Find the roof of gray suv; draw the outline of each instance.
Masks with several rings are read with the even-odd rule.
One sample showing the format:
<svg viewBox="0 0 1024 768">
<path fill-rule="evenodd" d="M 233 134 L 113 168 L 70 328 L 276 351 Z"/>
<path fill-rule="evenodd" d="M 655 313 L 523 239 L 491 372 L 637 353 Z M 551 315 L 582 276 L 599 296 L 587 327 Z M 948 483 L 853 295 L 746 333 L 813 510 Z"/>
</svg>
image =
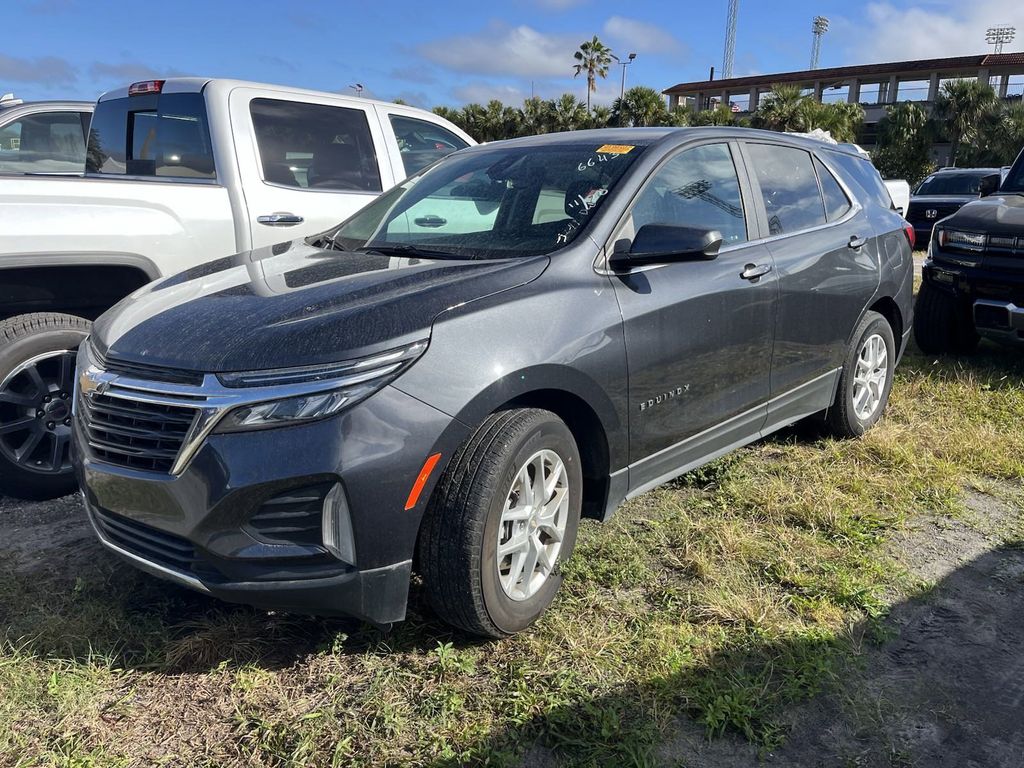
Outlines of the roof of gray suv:
<svg viewBox="0 0 1024 768">
<path fill-rule="evenodd" d="M 702 126 L 698 127 L 664 127 L 608 128 L 550 133 L 505 140 L 499 143 L 503 145 L 547 146 L 554 144 L 572 144 L 596 142 L 603 144 L 632 144 L 640 146 L 649 146 L 663 141 L 669 142 L 703 138 L 769 139 L 811 150 L 827 150 L 858 157 L 864 157 L 851 147 L 785 133 L 757 129 L 722 126 Z M 484 151 L 498 141 L 461 151 Z"/>
</svg>

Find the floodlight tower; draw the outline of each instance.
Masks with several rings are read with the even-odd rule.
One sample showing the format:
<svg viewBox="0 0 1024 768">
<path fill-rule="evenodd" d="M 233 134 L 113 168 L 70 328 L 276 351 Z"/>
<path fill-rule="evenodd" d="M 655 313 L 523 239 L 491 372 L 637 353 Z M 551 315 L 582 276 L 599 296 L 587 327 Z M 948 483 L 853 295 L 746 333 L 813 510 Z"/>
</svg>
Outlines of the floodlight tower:
<svg viewBox="0 0 1024 768">
<path fill-rule="evenodd" d="M 1015 36 L 1016 31 L 1014 26 L 1004 24 L 989 28 L 986 32 L 986 42 L 994 47 L 993 54 L 1002 54 L 1004 44 L 1012 42 Z"/>
<path fill-rule="evenodd" d="M 813 70 L 818 68 L 821 46 L 821 40 L 823 35 L 828 31 L 829 21 L 826 17 L 820 16 L 815 16 L 812 22 L 812 28 L 813 38 L 810 69 Z"/>
<path fill-rule="evenodd" d="M 735 52 L 735 41 L 739 0 L 729 0 L 725 42 L 723 58 L 723 78 L 727 79 L 732 78 Z"/>
</svg>

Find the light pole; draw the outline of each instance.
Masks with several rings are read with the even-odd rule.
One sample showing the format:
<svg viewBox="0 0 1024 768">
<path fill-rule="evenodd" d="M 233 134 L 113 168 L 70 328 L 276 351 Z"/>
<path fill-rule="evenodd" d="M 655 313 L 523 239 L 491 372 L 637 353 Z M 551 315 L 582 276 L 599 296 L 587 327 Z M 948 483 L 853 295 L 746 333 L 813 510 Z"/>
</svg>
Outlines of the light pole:
<svg viewBox="0 0 1024 768">
<path fill-rule="evenodd" d="M 360 83 L 356 83 L 347 87 L 354 90 L 357 96 L 361 96 L 364 89 L 364 86 Z"/>
<path fill-rule="evenodd" d="M 620 100 L 624 95 L 624 88 L 626 72 L 626 66 L 634 61 L 637 55 L 635 52 L 630 52 L 626 61 L 620 61 L 622 68 L 622 76 L 620 90 Z"/>
<path fill-rule="evenodd" d="M 1012 42 L 1015 36 L 1015 27 L 1008 25 L 1000 25 L 987 29 L 986 34 L 986 42 L 994 47 L 993 54 L 1001 54 L 1003 50 L 1003 45 Z"/>
</svg>

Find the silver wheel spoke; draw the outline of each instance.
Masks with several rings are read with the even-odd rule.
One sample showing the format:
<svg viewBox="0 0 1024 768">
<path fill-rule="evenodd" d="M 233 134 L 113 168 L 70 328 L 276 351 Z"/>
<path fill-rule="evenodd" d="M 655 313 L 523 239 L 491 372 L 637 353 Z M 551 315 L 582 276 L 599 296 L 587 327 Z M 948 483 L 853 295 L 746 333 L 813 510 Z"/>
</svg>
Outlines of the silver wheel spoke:
<svg viewBox="0 0 1024 768">
<path fill-rule="evenodd" d="M 505 509 L 501 516 L 496 547 L 498 578 L 504 592 L 510 599 L 518 601 L 526 600 L 535 595 L 555 569 L 565 534 L 569 496 L 568 474 L 562 458 L 551 449 L 543 449 L 531 456 L 518 470 L 506 496 Z"/>
</svg>

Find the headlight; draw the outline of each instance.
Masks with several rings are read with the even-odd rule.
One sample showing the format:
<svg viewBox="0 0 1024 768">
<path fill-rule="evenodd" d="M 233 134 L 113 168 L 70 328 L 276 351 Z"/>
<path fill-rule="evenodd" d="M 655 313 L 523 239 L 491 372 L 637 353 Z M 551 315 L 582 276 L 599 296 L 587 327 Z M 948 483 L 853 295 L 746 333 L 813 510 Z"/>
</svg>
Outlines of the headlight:
<svg viewBox="0 0 1024 768">
<path fill-rule="evenodd" d="M 985 249 L 987 237 L 983 234 L 943 228 L 938 231 L 938 242 L 941 247 L 945 247 L 967 251 L 976 252 L 983 252 Z"/>
<path fill-rule="evenodd" d="M 374 356 L 318 366 L 221 374 L 217 377 L 226 388 L 258 387 L 265 392 L 268 398 L 236 406 L 217 422 L 214 432 L 223 433 L 263 429 L 318 420 L 332 416 L 366 398 L 393 380 L 425 351 L 427 344 L 421 341 Z"/>
</svg>

